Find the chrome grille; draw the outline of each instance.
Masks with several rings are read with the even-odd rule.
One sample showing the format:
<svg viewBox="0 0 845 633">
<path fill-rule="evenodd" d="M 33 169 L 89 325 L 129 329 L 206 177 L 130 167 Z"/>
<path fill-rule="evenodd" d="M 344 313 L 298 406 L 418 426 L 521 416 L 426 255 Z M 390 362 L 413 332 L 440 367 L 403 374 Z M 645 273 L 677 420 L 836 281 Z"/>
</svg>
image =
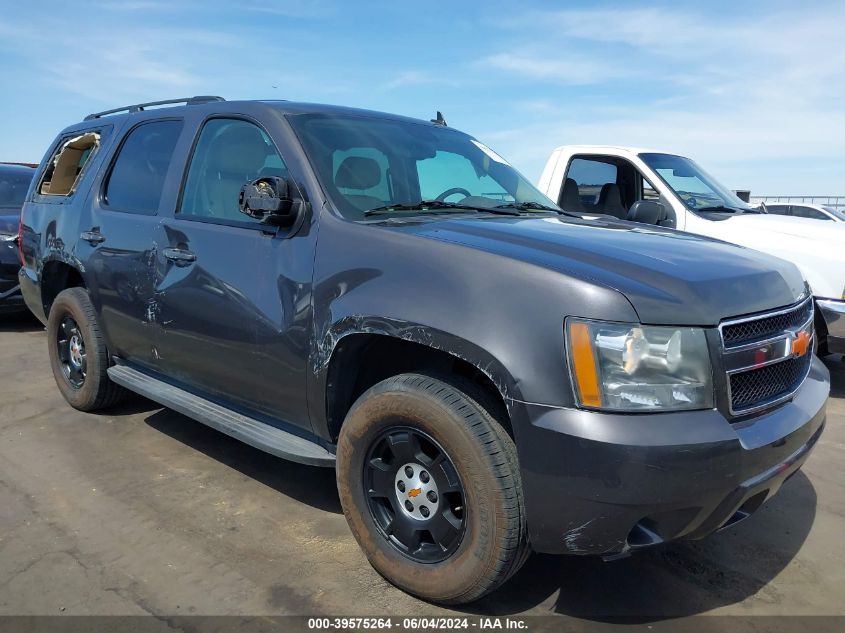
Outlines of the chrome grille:
<svg viewBox="0 0 845 633">
<path fill-rule="evenodd" d="M 724 345 L 729 348 L 783 334 L 788 328 L 799 328 L 813 316 L 813 301 L 809 299 L 791 309 L 771 315 L 731 323 L 722 327 L 722 334 Z"/>
<path fill-rule="evenodd" d="M 730 320 L 720 325 L 723 361 L 726 369 L 730 414 L 740 416 L 771 407 L 788 399 L 796 392 L 808 375 L 812 360 L 814 308 L 812 298 L 808 298 L 800 303 L 785 309 L 759 315 Z"/>
<path fill-rule="evenodd" d="M 813 353 L 808 353 L 798 358 L 792 358 L 756 369 L 730 375 L 731 408 L 735 411 L 740 411 L 745 408 L 761 405 L 765 406 L 769 401 L 779 401 L 784 394 L 790 394 L 797 390 L 807 374 Z"/>
</svg>

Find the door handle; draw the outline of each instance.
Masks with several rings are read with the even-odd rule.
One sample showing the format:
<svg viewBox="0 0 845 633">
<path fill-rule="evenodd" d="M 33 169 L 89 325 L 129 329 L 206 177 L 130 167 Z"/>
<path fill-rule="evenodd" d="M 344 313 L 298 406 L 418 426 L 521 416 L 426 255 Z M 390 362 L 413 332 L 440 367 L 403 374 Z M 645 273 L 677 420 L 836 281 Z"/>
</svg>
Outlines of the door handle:
<svg viewBox="0 0 845 633">
<path fill-rule="evenodd" d="M 80 239 L 86 241 L 93 246 L 98 244 L 104 242 L 106 238 L 98 231 L 88 231 L 80 233 Z"/>
<path fill-rule="evenodd" d="M 176 263 L 176 265 L 185 266 L 193 262 L 197 259 L 196 254 L 188 250 L 177 248 L 165 248 L 163 251 L 164 257 Z"/>
</svg>

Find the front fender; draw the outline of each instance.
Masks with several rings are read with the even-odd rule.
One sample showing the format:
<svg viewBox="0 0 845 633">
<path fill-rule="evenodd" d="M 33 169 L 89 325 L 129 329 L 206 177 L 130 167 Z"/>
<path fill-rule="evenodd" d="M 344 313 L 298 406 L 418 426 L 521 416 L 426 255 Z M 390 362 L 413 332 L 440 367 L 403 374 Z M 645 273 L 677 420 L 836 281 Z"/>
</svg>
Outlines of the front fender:
<svg viewBox="0 0 845 633">
<path fill-rule="evenodd" d="M 563 324 L 567 315 L 635 322 L 638 317 L 627 299 L 618 291 L 528 262 L 445 241 L 417 236 L 400 228 L 369 226 L 341 220 L 322 214 L 312 294 L 314 323 L 309 364 L 308 399 L 312 424 L 315 429 L 325 428 L 327 373 L 334 349 L 345 336 L 363 333 L 385 335 L 441 350 L 478 368 L 497 387 L 509 409 L 521 401 L 568 407 L 573 403 L 565 357 Z"/>
<path fill-rule="evenodd" d="M 498 390 L 509 408 L 514 400 L 521 400 L 522 395 L 516 382 L 501 361 L 488 351 L 465 339 L 432 326 L 412 321 L 389 318 L 378 315 L 351 315 L 342 318 L 331 324 L 316 343 L 315 353 L 312 357 L 313 382 L 316 394 L 321 395 L 316 407 L 323 413 L 326 409 L 327 379 L 330 365 L 336 349 L 346 337 L 361 334 L 384 336 L 414 343 L 442 352 L 472 365 L 488 377 Z"/>
</svg>

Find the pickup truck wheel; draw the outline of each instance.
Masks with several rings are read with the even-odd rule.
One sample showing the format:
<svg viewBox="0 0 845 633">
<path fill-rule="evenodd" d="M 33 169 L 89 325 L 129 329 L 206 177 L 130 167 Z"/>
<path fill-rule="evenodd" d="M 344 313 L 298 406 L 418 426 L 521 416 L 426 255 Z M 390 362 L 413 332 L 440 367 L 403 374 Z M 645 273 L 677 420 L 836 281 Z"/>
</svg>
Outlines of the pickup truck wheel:
<svg viewBox="0 0 845 633">
<path fill-rule="evenodd" d="M 109 355 L 98 326 L 94 309 L 87 292 L 81 288 L 70 288 L 59 293 L 51 306 L 47 326 L 48 348 L 53 374 L 60 391 L 71 406 L 82 411 L 94 411 L 114 405 L 124 396 L 125 391 L 109 379 L 106 371 L 109 365 Z"/>
<path fill-rule="evenodd" d="M 337 452 L 337 481 L 341 503 L 352 532 L 374 568 L 390 582 L 412 594 L 435 603 L 457 604 L 470 602 L 497 588 L 523 564 L 528 548 L 520 479 L 514 442 L 488 411 L 461 389 L 436 378 L 407 373 L 382 381 L 363 394 L 352 407 L 341 429 Z"/>
</svg>

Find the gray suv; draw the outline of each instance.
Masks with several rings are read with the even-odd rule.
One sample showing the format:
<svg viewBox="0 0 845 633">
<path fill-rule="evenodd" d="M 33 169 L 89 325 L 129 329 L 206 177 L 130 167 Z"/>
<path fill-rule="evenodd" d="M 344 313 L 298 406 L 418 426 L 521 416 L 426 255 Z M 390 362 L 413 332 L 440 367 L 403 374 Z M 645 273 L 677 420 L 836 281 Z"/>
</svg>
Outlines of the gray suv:
<svg viewBox="0 0 845 633">
<path fill-rule="evenodd" d="M 813 303 L 795 266 L 758 252 L 665 229 L 563 212 L 485 144 L 444 124 L 340 107 L 283 102 L 228 102 L 216 97 L 198 97 L 96 113 L 60 132 L 37 171 L 22 213 L 20 282 L 27 305 L 47 324 L 49 354 L 58 387 L 72 407 L 89 412 L 112 406 L 129 389 L 279 457 L 336 470 L 340 499 L 351 530 L 373 566 L 398 587 L 428 600 L 451 604 L 471 601 L 498 587 L 517 571 L 530 551 L 615 557 L 672 540 L 701 538 L 753 514 L 802 465 L 823 430 L 830 375 L 813 354 Z"/>
</svg>

